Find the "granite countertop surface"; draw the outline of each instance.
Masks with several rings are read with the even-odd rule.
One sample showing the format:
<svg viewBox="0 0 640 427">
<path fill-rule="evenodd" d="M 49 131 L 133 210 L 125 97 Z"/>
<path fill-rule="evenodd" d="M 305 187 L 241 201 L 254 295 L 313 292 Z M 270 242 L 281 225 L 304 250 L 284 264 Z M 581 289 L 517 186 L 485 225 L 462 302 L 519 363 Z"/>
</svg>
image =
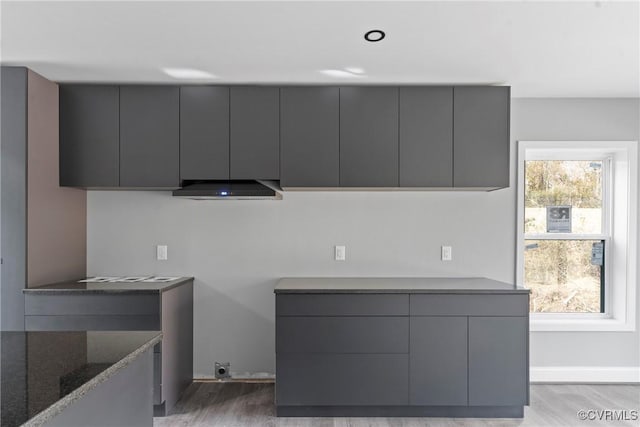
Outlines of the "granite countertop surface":
<svg viewBox="0 0 640 427">
<path fill-rule="evenodd" d="M 529 293 L 529 289 L 516 287 L 512 284 L 485 278 L 394 278 L 390 277 L 384 278 L 379 277 L 371 278 L 358 277 L 350 278 L 283 278 L 279 280 L 275 288 L 274 293 L 465 293 L 484 294 Z"/>
<path fill-rule="evenodd" d="M 74 402 L 127 366 L 148 350 L 161 341 L 162 333 L 155 331 L 121 331 L 117 332 L 95 331 L 83 331 L 79 332 L 1 332 L 1 353 L 0 376 L 2 391 L 1 408 L 3 427 L 36 427 L 45 424 Z"/>
<path fill-rule="evenodd" d="M 193 280 L 193 277 L 181 277 L 169 282 L 119 282 L 97 283 L 90 283 L 74 281 L 70 281 L 44 285 L 36 287 L 24 289 L 23 293 L 56 293 L 60 292 L 71 293 L 83 293 L 81 294 L 93 293 L 97 294 L 104 293 L 133 293 L 137 294 L 144 293 L 156 293 L 166 291 L 178 286 L 186 284 Z"/>
</svg>

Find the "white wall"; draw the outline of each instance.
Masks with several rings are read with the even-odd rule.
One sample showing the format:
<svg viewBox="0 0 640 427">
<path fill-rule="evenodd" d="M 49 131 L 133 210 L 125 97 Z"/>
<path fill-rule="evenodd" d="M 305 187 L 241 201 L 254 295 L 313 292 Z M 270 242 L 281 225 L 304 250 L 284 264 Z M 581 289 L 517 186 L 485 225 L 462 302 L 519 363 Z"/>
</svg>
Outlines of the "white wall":
<svg viewBox="0 0 640 427">
<path fill-rule="evenodd" d="M 515 275 L 515 187 L 508 189 L 491 192 L 318 192 L 285 193 L 283 201 L 244 201 L 204 202 L 175 199 L 167 192 L 125 192 L 95 191 L 88 194 L 88 273 L 93 275 L 112 274 L 174 274 L 195 276 L 195 377 L 213 375 L 213 361 L 229 361 L 236 372 L 274 372 L 274 286 L 277 278 L 285 276 L 481 276 L 512 282 Z M 514 99 L 512 105 L 512 140 L 573 139 L 639 139 L 639 117 L 638 100 L 616 100 Z M 534 333 L 531 340 L 531 361 L 533 366 L 639 366 L 640 362 L 638 332 L 624 333 Z M 347 245 L 347 262 L 332 261 L 334 244 Z M 439 261 L 439 248 L 443 243 L 453 246 L 453 262 Z M 168 244 L 169 261 L 155 261 L 155 244 Z M 512 182 L 515 182 L 515 144 L 512 148 Z"/>
<path fill-rule="evenodd" d="M 511 140 L 640 140 L 640 99 L 517 99 L 512 102 Z M 559 366 L 596 367 L 621 367 L 640 366 L 640 326 L 636 326 L 636 332 L 536 332 L 531 334 L 531 365 L 535 367 Z M 514 156 L 512 166 L 512 183 L 517 170 Z M 515 202 L 515 191 L 510 190 L 512 194 L 512 207 Z M 515 153 L 512 145 L 512 158 Z M 637 295 L 640 301 L 640 291 Z M 640 306 L 637 300 L 636 307 Z"/>
</svg>

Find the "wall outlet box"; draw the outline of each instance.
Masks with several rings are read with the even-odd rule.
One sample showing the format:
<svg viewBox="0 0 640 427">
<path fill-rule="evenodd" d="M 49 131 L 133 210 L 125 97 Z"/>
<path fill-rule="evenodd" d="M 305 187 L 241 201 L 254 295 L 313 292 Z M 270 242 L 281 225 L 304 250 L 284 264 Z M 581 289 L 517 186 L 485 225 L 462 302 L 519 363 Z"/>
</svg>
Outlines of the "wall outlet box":
<svg viewBox="0 0 640 427">
<path fill-rule="evenodd" d="M 335 260 L 338 261 L 345 261 L 346 259 L 346 247 L 344 246 L 335 246 L 335 252 L 334 250 Z"/>
<path fill-rule="evenodd" d="M 441 257 L 442 261 L 451 261 L 452 259 L 452 247 L 450 246 L 442 246 L 441 249 Z"/>
<path fill-rule="evenodd" d="M 215 370 L 214 375 L 215 373 L 215 378 L 220 379 L 227 379 L 231 377 L 230 372 L 230 362 L 215 362 L 214 368 Z"/>
<path fill-rule="evenodd" d="M 168 258 L 168 247 L 165 245 L 157 245 L 157 260 L 167 260 Z"/>
</svg>

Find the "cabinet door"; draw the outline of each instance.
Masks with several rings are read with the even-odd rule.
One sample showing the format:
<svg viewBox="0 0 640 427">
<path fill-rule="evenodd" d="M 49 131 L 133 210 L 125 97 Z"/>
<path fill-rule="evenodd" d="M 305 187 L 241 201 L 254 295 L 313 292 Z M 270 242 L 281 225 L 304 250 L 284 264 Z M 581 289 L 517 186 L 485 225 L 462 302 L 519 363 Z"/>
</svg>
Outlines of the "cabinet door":
<svg viewBox="0 0 640 427">
<path fill-rule="evenodd" d="M 119 181 L 119 86 L 81 85 L 61 85 L 59 91 L 59 129 L 60 139 L 59 144 L 60 186 L 85 187 L 118 187 Z"/>
<path fill-rule="evenodd" d="M 510 87 L 454 87 L 454 187 L 503 188 L 509 186 L 509 156 L 510 134 L 509 128 L 510 108 Z"/>
<path fill-rule="evenodd" d="M 340 187 L 398 187 L 398 88 L 382 87 L 342 87 L 340 91 Z"/>
<path fill-rule="evenodd" d="M 410 317 L 410 405 L 452 406 L 467 405 L 467 317 Z"/>
<path fill-rule="evenodd" d="M 207 179 L 214 180 L 229 180 L 229 88 L 223 87 L 199 86 L 185 86 L 180 89 L 180 179 L 185 180 Z"/>
<path fill-rule="evenodd" d="M 281 141 L 281 186 L 286 187 L 337 187 L 339 183 L 339 149 L 340 145 L 339 130 L 339 89 L 331 87 L 315 87 L 295 88 L 281 88 Z"/>
<path fill-rule="evenodd" d="M 404 87 L 400 89 L 399 120 L 399 183 L 401 187 L 451 187 L 453 183 L 453 87 Z"/>
<path fill-rule="evenodd" d="M 469 317 L 469 405 L 476 406 L 514 406 L 527 404 L 527 393 L 528 383 L 527 379 L 528 323 L 528 317 Z"/>
<path fill-rule="evenodd" d="M 279 179 L 279 88 L 269 87 L 235 87 L 230 89 L 230 179 L 260 179 L 275 180 Z"/>
<path fill-rule="evenodd" d="M 128 187 L 179 188 L 179 91 L 178 87 L 160 86 L 121 86 L 120 91 L 120 186 Z"/>
</svg>

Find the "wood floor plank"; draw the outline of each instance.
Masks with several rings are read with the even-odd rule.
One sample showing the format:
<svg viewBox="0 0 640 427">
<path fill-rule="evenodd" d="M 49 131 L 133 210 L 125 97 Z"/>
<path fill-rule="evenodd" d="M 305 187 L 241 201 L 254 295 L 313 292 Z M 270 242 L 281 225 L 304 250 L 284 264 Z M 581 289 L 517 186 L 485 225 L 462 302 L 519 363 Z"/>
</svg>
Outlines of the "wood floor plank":
<svg viewBox="0 0 640 427">
<path fill-rule="evenodd" d="M 560 427 L 638 427 L 638 421 L 581 421 L 576 414 L 580 410 L 640 410 L 640 385 L 563 385 L 537 384 L 531 386 L 531 406 L 525 408 L 524 419 L 471 419 L 449 418 L 275 418 L 274 385 L 266 383 L 251 384 L 235 383 L 196 382 L 188 388 L 170 416 L 154 419 L 154 427 L 210 427 L 214 426 L 235 427 L 259 426 L 263 427 Z"/>
</svg>

